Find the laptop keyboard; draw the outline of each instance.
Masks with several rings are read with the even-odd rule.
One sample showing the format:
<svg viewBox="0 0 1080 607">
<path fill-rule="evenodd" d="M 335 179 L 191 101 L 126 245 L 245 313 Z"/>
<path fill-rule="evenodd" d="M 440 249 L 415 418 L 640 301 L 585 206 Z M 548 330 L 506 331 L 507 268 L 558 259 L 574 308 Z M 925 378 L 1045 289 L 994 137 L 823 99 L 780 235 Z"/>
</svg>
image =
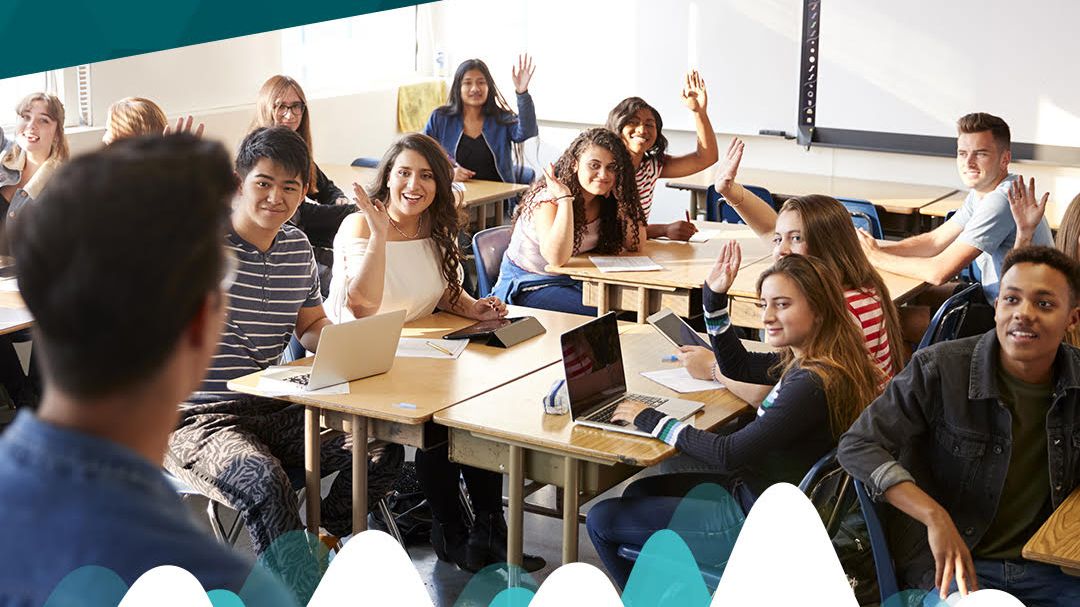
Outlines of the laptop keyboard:
<svg viewBox="0 0 1080 607">
<path fill-rule="evenodd" d="M 668 400 L 667 398 L 634 394 L 627 393 L 623 398 L 600 409 L 586 416 L 585 420 L 593 422 L 604 423 L 617 423 L 610 420 L 617 406 L 626 401 L 631 401 L 640 402 L 654 408 L 661 405 Z"/>
</svg>

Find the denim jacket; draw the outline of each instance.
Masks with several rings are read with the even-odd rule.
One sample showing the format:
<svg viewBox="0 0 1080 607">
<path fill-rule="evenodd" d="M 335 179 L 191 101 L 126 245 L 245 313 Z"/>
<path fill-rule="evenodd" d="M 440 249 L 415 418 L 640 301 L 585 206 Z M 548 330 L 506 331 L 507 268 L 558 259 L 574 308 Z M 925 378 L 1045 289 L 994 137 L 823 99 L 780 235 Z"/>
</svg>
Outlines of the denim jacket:
<svg viewBox="0 0 1080 607">
<path fill-rule="evenodd" d="M 492 152 L 500 179 L 504 182 L 512 183 L 518 181 L 513 169 L 513 155 L 510 142 L 521 142 L 538 135 L 538 128 L 533 101 L 529 93 L 517 94 L 518 118 L 509 124 L 502 123 L 493 116 L 485 116 L 481 134 Z M 464 130 L 463 118 L 462 114 L 450 115 L 440 109 L 432 111 L 423 133 L 436 139 L 449 154 L 453 156 Z"/>
<path fill-rule="evenodd" d="M 7 255 L 10 248 L 9 243 L 17 215 L 38 196 L 51 176 L 60 165 L 59 161 L 51 159 L 43 163 L 24 187 L 16 190 L 9 202 L 0 196 L 0 223 L 3 227 L 4 234 L 0 241 L 0 255 Z M 0 187 L 16 185 L 20 182 L 26 161 L 25 152 L 19 149 L 11 159 L 6 157 L 14 145 L 14 141 L 6 140 L 0 129 Z"/>
<path fill-rule="evenodd" d="M 938 344 L 917 352 L 904 370 L 893 379 L 887 388 L 861 415 L 839 442 L 838 459 L 846 470 L 864 483 L 873 499 L 882 501 L 884 492 L 898 482 L 913 481 L 947 510 L 969 548 L 975 548 L 989 527 L 998 508 L 1011 455 L 1011 414 L 1001 402 L 997 378 L 1000 346 L 994 330 L 982 335 Z M 1080 482 L 1080 351 L 1062 343 L 1055 358 L 1051 402 L 1045 419 L 1052 505 L 1056 509 Z M 895 519 L 890 526 L 890 546 L 907 584 L 931 588 L 934 565 L 924 526 L 894 510 Z"/>
</svg>

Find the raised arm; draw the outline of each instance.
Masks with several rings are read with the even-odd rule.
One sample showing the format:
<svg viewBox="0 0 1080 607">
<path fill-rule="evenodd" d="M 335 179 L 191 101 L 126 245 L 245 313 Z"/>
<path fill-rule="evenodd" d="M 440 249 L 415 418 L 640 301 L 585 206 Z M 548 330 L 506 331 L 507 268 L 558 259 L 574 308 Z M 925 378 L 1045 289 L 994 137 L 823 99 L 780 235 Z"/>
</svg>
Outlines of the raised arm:
<svg viewBox="0 0 1080 607">
<path fill-rule="evenodd" d="M 682 156 L 666 156 L 659 177 L 666 178 L 683 177 L 703 170 L 716 163 L 718 156 L 717 140 L 707 113 L 707 90 L 704 80 L 697 71 L 687 72 L 681 95 L 684 103 L 694 116 L 697 143 L 695 151 Z"/>
<path fill-rule="evenodd" d="M 729 144 L 717 170 L 714 182 L 715 189 L 740 216 L 757 235 L 763 237 L 772 237 L 775 231 L 777 212 L 766 202 L 736 182 L 737 174 L 744 150 L 744 144 L 738 137 L 734 137 Z"/>
<path fill-rule="evenodd" d="M 1030 245 L 1037 229 L 1044 216 L 1049 192 L 1044 193 L 1041 199 L 1036 197 L 1035 188 L 1035 181 L 1032 177 L 1027 187 L 1024 186 L 1024 178 L 1022 174 L 1009 185 L 1008 198 L 1011 212 L 1017 227 L 1014 248 L 1020 248 Z"/>
<path fill-rule="evenodd" d="M 346 299 L 345 304 L 356 319 L 376 314 L 381 306 L 385 281 L 386 261 L 386 244 L 389 225 L 389 217 L 383 204 L 379 201 L 371 201 L 360 184 L 353 184 L 357 204 L 361 212 L 348 217 L 342 224 L 338 235 L 367 239 L 367 246 L 361 254 L 345 250 L 345 267 L 340 269 L 346 276 Z"/>
<path fill-rule="evenodd" d="M 573 253 L 574 239 L 573 235 L 574 225 L 573 195 L 554 175 L 554 167 L 550 164 L 545 170 L 547 199 L 532 208 L 532 217 L 539 244 L 540 253 L 548 264 L 556 266 L 565 265 Z M 537 196 L 544 195 L 538 191 Z"/>
<path fill-rule="evenodd" d="M 516 142 L 521 142 L 538 135 L 538 128 L 533 101 L 528 91 L 528 87 L 535 70 L 532 58 L 527 54 L 520 54 L 517 65 L 512 68 L 512 77 L 517 98 L 518 114 L 518 119 L 511 132 L 511 139 Z"/>
</svg>

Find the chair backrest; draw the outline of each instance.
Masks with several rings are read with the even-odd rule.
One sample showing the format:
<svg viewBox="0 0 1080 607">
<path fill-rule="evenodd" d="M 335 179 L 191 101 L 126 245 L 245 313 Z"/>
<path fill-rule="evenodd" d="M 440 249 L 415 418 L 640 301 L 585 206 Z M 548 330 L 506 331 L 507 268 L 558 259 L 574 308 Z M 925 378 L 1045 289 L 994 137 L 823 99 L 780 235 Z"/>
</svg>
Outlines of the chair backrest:
<svg viewBox="0 0 1080 607">
<path fill-rule="evenodd" d="M 853 483 L 863 517 L 869 534 L 881 600 L 882 605 L 888 599 L 899 592 L 897 580 L 883 525 L 880 520 L 876 506 L 870 498 L 862 482 L 853 478 Z"/>
<path fill-rule="evenodd" d="M 351 166 L 358 167 L 375 168 L 378 166 L 379 160 L 378 158 L 368 157 L 358 157 L 352 161 Z"/>
<path fill-rule="evenodd" d="M 957 338 L 970 305 L 982 297 L 980 285 L 976 283 L 968 286 L 961 291 L 948 298 L 935 313 L 924 335 L 915 350 L 940 342 L 952 340 Z"/>
<path fill-rule="evenodd" d="M 521 165 L 515 164 L 513 168 L 513 181 L 519 184 L 530 185 L 535 180 L 536 174 L 534 169 L 526 165 Z"/>
<path fill-rule="evenodd" d="M 862 199 L 844 198 L 838 198 L 836 199 L 844 205 L 852 216 L 854 224 L 858 227 L 863 227 L 875 238 L 879 240 L 883 238 L 883 232 L 876 207 L 871 202 Z M 869 228 L 859 222 L 870 222 Z"/>
<path fill-rule="evenodd" d="M 745 223 L 736 211 L 726 203 L 712 185 L 709 185 L 706 196 L 706 220 L 741 224 Z M 776 209 L 776 203 L 770 191 L 762 186 L 748 185 L 742 186 L 759 198 L 763 200 L 772 208 Z"/>
<path fill-rule="evenodd" d="M 488 297 L 497 279 L 502 258 L 509 244 L 512 226 L 498 226 L 475 233 L 473 237 L 472 246 L 477 274 L 477 297 Z"/>
</svg>

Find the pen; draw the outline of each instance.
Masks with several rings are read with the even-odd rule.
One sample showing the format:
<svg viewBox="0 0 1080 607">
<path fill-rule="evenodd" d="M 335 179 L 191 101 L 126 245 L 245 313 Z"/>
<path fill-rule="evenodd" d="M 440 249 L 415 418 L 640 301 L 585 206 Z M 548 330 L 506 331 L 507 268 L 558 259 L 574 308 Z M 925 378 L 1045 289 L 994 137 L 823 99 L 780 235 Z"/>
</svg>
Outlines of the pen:
<svg viewBox="0 0 1080 607">
<path fill-rule="evenodd" d="M 686 220 L 687 222 L 691 222 L 691 219 L 690 215 L 689 210 L 686 210 L 685 212 Z"/>
<path fill-rule="evenodd" d="M 666 362 L 668 363 L 675 362 L 679 361 L 677 355 L 667 355 L 662 358 L 662 362 Z"/>
<path fill-rule="evenodd" d="M 409 409 L 415 409 L 417 408 L 415 404 L 409 403 L 400 402 L 393 405 L 400 408 Z"/>
<path fill-rule="evenodd" d="M 424 341 L 428 346 L 436 350 L 449 356 L 453 357 L 453 353 L 450 351 L 444 348 L 429 341 Z"/>
</svg>

